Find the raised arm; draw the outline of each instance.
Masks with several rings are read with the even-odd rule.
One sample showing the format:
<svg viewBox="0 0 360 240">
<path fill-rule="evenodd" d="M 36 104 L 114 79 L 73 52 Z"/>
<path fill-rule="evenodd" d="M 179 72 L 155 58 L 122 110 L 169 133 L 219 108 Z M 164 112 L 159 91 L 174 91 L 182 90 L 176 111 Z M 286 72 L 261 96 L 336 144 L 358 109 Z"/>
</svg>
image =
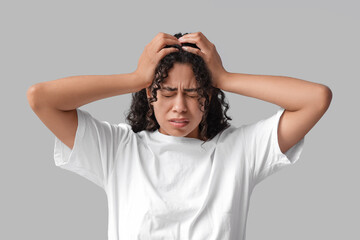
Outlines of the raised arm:
<svg viewBox="0 0 360 240">
<path fill-rule="evenodd" d="M 138 91 L 146 85 L 140 81 L 138 81 L 134 73 L 128 73 L 130 74 L 96 75 L 72 76 L 50 81 L 38 83 L 32 86 L 28 90 L 27 95 L 29 103 L 33 110 L 37 110 L 47 107 L 63 111 L 68 111 L 73 110 L 81 106 L 97 100 L 114 96 Z"/>
<path fill-rule="evenodd" d="M 76 108 L 94 101 L 118 95 L 140 91 L 142 89 L 149 86 L 153 79 L 156 66 L 159 60 L 171 52 L 179 50 L 172 48 L 162 48 L 166 45 L 179 44 L 177 37 L 162 33 L 158 33 L 155 37 L 145 48 L 139 60 L 137 68 L 133 73 L 108 75 L 96 75 L 74 76 L 64 78 L 35 84 L 28 89 L 27 94 L 28 101 L 32 109 L 44 124 L 64 143 L 70 148 L 73 147 L 78 121 Z"/>
<path fill-rule="evenodd" d="M 213 86 L 229 92 L 235 93 L 273 103 L 286 109 L 280 119 L 278 130 L 278 140 L 280 149 L 284 153 L 304 137 L 326 112 L 332 99 L 332 92 L 329 87 L 324 85 L 290 77 L 280 76 L 258 75 L 228 72 L 224 69 L 219 55 L 215 47 L 201 32 L 186 35 L 179 39 L 182 42 L 187 42 L 196 44 L 201 50 L 189 47 L 184 49 L 203 57 L 209 68 L 213 77 Z"/>
<path fill-rule="evenodd" d="M 294 145 L 307 134 L 325 113 L 329 106 L 332 98 L 332 92 L 327 86 L 290 77 L 280 76 L 258 75 L 235 73 L 227 73 L 219 83 L 219 88 L 231 92 L 240 94 L 273 103 L 278 105 L 285 109 L 283 114 L 280 119 L 278 130 L 278 140 L 280 149 L 284 153 Z"/>
</svg>

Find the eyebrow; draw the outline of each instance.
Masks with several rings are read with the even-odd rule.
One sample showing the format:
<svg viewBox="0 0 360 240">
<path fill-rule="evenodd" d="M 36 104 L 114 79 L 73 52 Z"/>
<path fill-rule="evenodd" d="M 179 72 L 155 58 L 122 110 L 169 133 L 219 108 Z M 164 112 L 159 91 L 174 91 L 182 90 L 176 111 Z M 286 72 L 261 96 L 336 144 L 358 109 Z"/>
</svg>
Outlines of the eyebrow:
<svg viewBox="0 0 360 240">
<path fill-rule="evenodd" d="M 165 86 L 161 88 L 162 90 L 173 91 L 177 91 L 178 89 L 179 88 L 174 88 L 167 86 Z M 196 92 L 197 89 L 200 89 L 198 88 L 190 88 L 188 89 L 184 89 L 185 92 Z"/>
</svg>

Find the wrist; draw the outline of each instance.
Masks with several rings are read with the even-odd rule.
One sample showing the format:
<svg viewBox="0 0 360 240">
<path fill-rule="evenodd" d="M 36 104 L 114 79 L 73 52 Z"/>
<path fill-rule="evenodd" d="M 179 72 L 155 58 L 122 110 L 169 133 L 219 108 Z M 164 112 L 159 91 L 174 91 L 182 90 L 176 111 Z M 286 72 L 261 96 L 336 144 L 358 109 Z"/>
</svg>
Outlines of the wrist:
<svg viewBox="0 0 360 240">
<path fill-rule="evenodd" d="M 214 83 L 214 87 L 224 90 L 225 89 L 223 89 L 226 82 L 227 80 L 228 82 L 229 76 L 232 74 L 229 72 L 225 71 L 223 72 L 217 76 Z"/>
<path fill-rule="evenodd" d="M 139 85 L 140 84 L 141 89 L 149 87 L 151 85 L 146 80 L 140 73 L 135 70 L 134 72 L 130 73 L 132 77 L 130 78 L 134 80 L 132 81 L 136 81 Z"/>
</svg>

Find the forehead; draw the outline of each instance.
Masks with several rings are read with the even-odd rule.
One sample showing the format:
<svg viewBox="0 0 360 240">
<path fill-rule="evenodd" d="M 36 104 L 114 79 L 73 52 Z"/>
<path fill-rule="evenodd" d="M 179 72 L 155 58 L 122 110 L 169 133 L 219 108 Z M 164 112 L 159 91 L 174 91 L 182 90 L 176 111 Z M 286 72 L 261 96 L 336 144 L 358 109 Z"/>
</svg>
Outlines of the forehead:
<svg viewBox="0 0 360 240">
<path fill-rule="evenodd" d="M 171 90 L 180 88 L 185 90 L 194 89 L 197 87 L 197 84 L 195 76 L 192 70 L 191 64 L 175 63 L 173 67 L 170 69 L 168 73 L 168 77 L 160 84 L 162 89 L 164 89 Z"/>
</svg>

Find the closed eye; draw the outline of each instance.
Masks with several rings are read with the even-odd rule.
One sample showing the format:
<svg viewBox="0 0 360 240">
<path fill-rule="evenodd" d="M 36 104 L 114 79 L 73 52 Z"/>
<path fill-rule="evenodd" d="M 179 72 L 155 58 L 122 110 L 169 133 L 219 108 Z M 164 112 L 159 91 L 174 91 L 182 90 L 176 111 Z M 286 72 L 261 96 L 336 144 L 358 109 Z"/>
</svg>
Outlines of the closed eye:
<svg viewBox="0 0 360 240">
<path fill-rule="evenodd" d="M 169 98 L 175 96 L 173 95 L 161 95 L 165 97 L 165 98 Z M 190 98 L 197 98 L 197 95 L 194 96 L 188 95 Z"/>
</svg>

